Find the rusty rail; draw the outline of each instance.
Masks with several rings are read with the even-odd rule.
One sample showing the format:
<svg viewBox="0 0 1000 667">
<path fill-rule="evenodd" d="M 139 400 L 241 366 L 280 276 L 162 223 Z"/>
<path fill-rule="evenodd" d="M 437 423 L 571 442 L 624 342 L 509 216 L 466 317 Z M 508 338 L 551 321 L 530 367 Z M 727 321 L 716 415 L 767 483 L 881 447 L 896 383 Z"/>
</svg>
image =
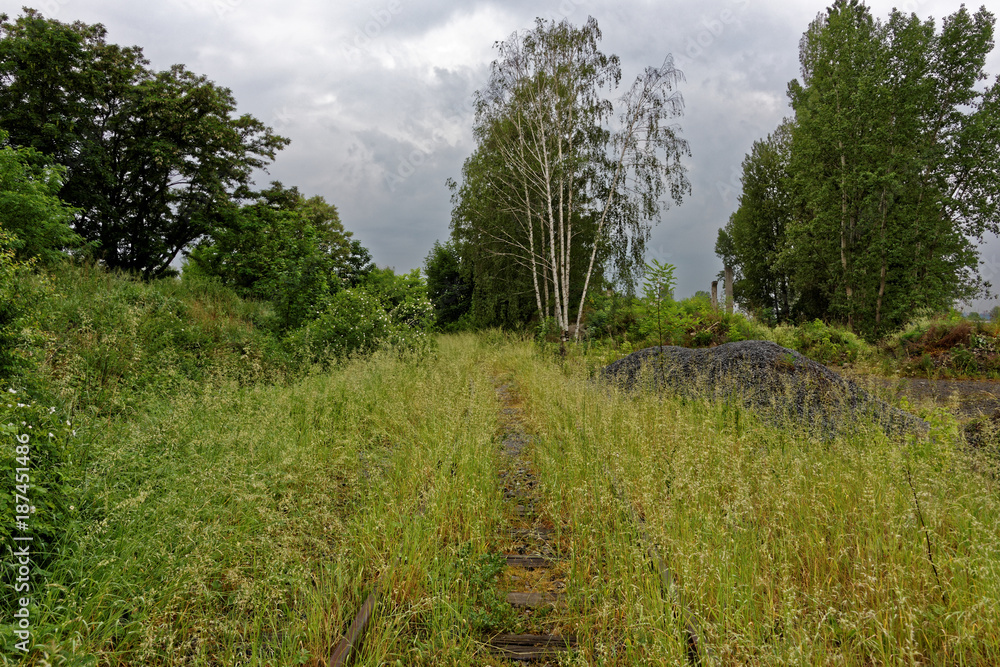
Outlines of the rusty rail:
<svg viewBox="0 0 1000 667">
<path fill-rule="evenodd" d="M 344 667 L 360 643 L 373 612 L 378 598 L 378 584 L 376 584 L 353 621 L 346 635 L 335 648 L 328 663 L 330 667 Z"/>
<path fill-rule="evenodd" d="M 615 496 L 623 504 L 635 526 L 652 565 L 658 571 L 663 589 L 668 596 L 672 595 L 676 597 L 675 611 L 680 617 L 684 625 L 687 658 L 690 663 L 699 667 L 709 667 L 717 663 L 714 654 L 701 637 L 705 636 L 700 626 L 700 619 L 686 604 L 683 593 L 675 576 L 667 566 L 656 545 L 645 529 L 645 522 L 637 514 L 632 504 L 623 493 L 615 475 L 610 469 L 606 469 Z"/>
</svg>

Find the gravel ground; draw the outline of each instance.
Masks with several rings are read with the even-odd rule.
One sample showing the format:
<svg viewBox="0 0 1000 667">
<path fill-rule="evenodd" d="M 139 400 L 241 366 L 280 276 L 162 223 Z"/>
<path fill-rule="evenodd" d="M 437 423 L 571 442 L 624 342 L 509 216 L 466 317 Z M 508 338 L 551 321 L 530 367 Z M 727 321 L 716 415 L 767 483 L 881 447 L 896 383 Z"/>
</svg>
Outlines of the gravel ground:
<svg viewBox="0 0 1000 667">
<path fill-rule="evenodd" d="M 895 379 L 877 378 L 869 378 L 864 381 L 875 383 L 895 399 L 905 395 L 913 405 L 923 405 L 930 404 L 948 409 L 961 421 L 994 414 L 1000 407 L 1000 382 L 988 380 L 931 380 L 920 378 L 899 378 Z"/>
<path fill-rule="evenodd" d="M 906 431 L 925 432 L 929 426 L 923 420 L 900 410 L 873 396 L 854 382 L 797 352 L 768 341 L 740 341 L 705 349 L 692 349 L 672 346 L 656 347 L 640 350 L 609 365 L 603 371 L 603 377 L 628 389 L 639 387 L 662 388 L 682 396 L 705 396 L 718 401 L 731 401 L 753 410 L 773 423 L 798 424 L 815 436 L 826 437 L 850 431 L 863 420 L 870 420 L 891 435 Z"/>
</svg>

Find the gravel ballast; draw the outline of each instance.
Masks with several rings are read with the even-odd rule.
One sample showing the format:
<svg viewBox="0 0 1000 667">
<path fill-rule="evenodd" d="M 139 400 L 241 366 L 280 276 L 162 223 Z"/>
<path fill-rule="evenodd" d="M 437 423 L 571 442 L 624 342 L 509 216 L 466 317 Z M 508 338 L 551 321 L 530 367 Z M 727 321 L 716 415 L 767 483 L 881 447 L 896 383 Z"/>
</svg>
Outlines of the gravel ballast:
<svg viewBox="0 0 1000 667">
<path fill-rule="evenodd" d="M 602 373 L 604 378 L 626 389 L 645 388 L 666 390 L 683 397 L 705 397 L 715 401 L 734 402 L 757 413 L 767 421 L 784 425 L 799 424 L 813 435 L 824 438 L 849 432 L 866 422 L 874 423 L 891 436 L 909 432 L 926 433 L 929 427 L 927 423 L 874 397 L 855 383 L 795 351 L 768 341 L 739 341 L 705 349 L 694 349 L 672 346 L 654 347 L 640 350 L 605 367 Z"/>
</svg>

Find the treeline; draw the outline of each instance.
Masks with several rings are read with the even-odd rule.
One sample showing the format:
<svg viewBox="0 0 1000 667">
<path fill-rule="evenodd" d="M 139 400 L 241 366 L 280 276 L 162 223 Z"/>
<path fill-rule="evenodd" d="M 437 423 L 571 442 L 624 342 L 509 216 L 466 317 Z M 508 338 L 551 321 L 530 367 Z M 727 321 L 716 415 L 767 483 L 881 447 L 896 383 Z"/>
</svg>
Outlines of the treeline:
<svg viewBox="0 0 1000 667">
<path fill-rule="evenodd" d="M 1000 227 L 1000 84 L 985 85 L 984 61 L 993 47 L 994 16 L 983 7 L 974 14 L 963 7 L 940 24 L 894 10 L 885 21 L 873 18 L 867 7 L 855 0 L 839 0 L 813 22 L 800 41 L 801 80 L 789 82 L 788 94 L 794 114 L 766 138 L 756 142 L 744 161 L 739 207 L 719 234 L 715 252 L 735 271 L 735 300 L 771 323 L 820 319 L 842 323 L 871 340 L 898 329 L 918 312 L 947 310 L 953 303 L 985 294 L 990 286 L 978 274 L 978 242 Z"/>
<path fill-rule="evenodd" d="M 231 91 L 177 64 L 164 72 L 151 69 L 140 47 L 109 44 L 104 26 L 59 22 L 27 8 L 16 20 L 0 13 L 0 249 L 5 270 L 13 276 L 24 265 L 50 265 L 68 258 L 149 280 L 176 277 L 178 260 L 185 259 L 184 273 L 210 278 L 236 291 L 239 296 L 272 303 L 273 315 L 266 324 L 277 336 L 309 346 L 316 360 L 391 344 L 416 345 L 430 323 L 431 307 L 417 272 L 402 276 L 374 267 L 370 253 L 344 228 L 335 205 L 275 181 L 262 191 L 254 188 L 252 172 L 268 165 L 289 141 L 249 114 L 239 114 Z M 13 337 L 23 306 L 1 303 L 0 328 Z M 11 356 L 11 340 L 3 353 Z M 0 367 L 0 378 L 11 368 Z"/>
</svg>

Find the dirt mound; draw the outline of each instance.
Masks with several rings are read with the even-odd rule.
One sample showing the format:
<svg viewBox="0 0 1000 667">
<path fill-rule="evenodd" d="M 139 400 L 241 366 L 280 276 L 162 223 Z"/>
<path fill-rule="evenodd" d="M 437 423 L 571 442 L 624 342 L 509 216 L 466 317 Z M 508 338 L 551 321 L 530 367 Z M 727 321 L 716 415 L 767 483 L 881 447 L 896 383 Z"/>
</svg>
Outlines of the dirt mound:
<svg viewBox="0 0 1000 667">
<path fill-rule="evenodd" d="M 629 389 L 644 384 L 649 388 L 664 388 L 682 396 L 701 396 L 723 401 L 734 401 L 773 422 L 799 424 L 815 435 L 825 437 L 849 431 L 868 419 L 890 434 L 899 434 L 905 431 L 926 432 L 929 426 L 925 422 L 874 397 L 856 384 L 797 352 L 767 341 L 740 341 L 706 349 L 691 349 L 673 346 L 655 347 L 638 351 L 611 364 L 603 370 L 603 377 Z"/>
</svg>

